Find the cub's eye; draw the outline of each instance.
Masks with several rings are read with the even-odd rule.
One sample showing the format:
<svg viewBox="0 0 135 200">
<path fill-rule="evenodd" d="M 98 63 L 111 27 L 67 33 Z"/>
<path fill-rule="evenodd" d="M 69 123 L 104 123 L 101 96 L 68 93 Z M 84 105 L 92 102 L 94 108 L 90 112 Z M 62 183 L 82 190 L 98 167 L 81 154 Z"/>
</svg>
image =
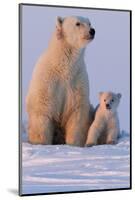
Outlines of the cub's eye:
<svg viewBox="0 0 135 200">
<path fill-rule="evenodd" d="M 113 102 L 114 102 L 114 99 L 110 100 Z"/>
<path fill-rule="evenodd" d="M 104 102 L 106 102 L 106 99 L 104 99 Z"/>
<path fill-rule="evenodd" d="M 76 26 L 80 26 L 81 25 L 79 21 L 78 23 L 77 21 Z"/>
</svg>

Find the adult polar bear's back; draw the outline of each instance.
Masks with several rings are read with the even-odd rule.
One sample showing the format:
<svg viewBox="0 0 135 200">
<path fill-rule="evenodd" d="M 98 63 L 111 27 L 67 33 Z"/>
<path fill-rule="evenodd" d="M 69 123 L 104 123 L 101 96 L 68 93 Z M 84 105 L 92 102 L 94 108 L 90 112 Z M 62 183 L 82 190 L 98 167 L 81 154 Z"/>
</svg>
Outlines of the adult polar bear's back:
<svg viewBox="0 0 135 200">
<path fill-rule="evenodd" d="M 64 131 L 65 135 L 64 135 L 66 143 L 80 146 L 84 146 L 86 140 L 87 134 L 88 129 L 91 122 L 91 116 L 89 100 L 89 86 L 88 77 L 84 61 L 84 47 L 93 39 L 94 35 L 94 30 L 90 27 L 88 19 L 77 17 L 68 17 L 64 19 L 60 18 L 57 19 L 56 30 L 53 35 L 52 39 L 48 48 L 47 52 L 42 55 L 39 59 L 34 70 L 28 93 L 26 102 L 28 115 L 28 131 L 29 141 L 34 144 L 52 144 L 55 130 L 56 124 L 60 126 Z"/>
</svg>

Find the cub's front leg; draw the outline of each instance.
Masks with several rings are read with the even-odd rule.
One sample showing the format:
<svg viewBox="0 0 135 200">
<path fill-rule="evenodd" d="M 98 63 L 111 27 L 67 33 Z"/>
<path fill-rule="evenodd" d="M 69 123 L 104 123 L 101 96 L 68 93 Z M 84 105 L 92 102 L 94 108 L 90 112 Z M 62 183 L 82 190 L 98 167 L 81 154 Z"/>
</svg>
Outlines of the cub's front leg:
<svg viewBox="0 0 135 200">
<path fill-rule="evenodd" d="M 104 127 L 104 126 L 103 122 L 99 120 L 99 121 L 95 119 L 91 126 L 90 127 L 88 132 L 88 136 L 86 141 L 86 145 L 84 146 L 91 147 L 89 146 L 97 145 L 97 143 L 98 139 L 103 131 Z"/>
<path fill-rule="evenodd" d="M 116 115 L 115 117 L 110 120 L 108 124 L 107 133 L 106 143 L 109 144 L 116 144 L 117 142 L 118 136 L 120 132 L 119 121 Z"/>
<path fill-rule="evenodd" d="M 111 128 L 109 131 L 108 129 L 106 142 L 108 144 L 116 144 L 117 143 L 117 139 L 118 137 L 119 131 L 117 127 L 115 127 Z"/>
</svg>

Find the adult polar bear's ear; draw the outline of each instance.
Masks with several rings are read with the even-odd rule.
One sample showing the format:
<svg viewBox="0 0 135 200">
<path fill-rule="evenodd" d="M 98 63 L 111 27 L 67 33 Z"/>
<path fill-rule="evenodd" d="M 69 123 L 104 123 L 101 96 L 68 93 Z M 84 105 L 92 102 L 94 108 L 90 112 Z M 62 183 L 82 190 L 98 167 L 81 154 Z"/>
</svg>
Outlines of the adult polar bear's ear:
<svg viewBox="0 0 135 200">
<path fill-rule="evenodd" d="M 123 96 L 119 93 L 118 92 L 117 96 L 119 99 Z"/>
<path fill-rule="evenodd" d="M 58 16 L 56 22 L 56 35 L 58 40 L 62 38 L 63 37 L 62 30 L 62 26 L 64 19 L 63 18 Z"/>
</svg>

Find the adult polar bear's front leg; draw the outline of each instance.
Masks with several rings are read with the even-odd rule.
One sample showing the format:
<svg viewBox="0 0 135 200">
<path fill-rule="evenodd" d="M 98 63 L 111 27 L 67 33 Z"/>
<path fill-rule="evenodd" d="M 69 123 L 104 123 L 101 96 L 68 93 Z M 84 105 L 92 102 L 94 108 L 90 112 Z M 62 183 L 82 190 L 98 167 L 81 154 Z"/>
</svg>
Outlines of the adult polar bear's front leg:
<svg viewBox="0 0 135 200">
<path fill-rule="evenodd" d="M 43 115 L 36 115 L 34 114 L 30 116 L 29 119 L 28 136 L 29 142 L 33 144 L 45 144 L 47 145 L 52 144 L 54 128 L 52 121 L 48 118 Z"/>
<path fill-rule="evenodd" d="M 86 141 L 87 135 L 88 130 L 90 122 L 90 118 L 89 115 L 90 115 L 88 107 L 84 108 L 85 107 L 82 107 L 78 108 L 73 112 L 69 118 L 69 119 L 66 125 L 66 140 L 66 144 L 78 146 L 84 146 Z"/>
</svg>

